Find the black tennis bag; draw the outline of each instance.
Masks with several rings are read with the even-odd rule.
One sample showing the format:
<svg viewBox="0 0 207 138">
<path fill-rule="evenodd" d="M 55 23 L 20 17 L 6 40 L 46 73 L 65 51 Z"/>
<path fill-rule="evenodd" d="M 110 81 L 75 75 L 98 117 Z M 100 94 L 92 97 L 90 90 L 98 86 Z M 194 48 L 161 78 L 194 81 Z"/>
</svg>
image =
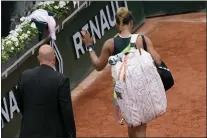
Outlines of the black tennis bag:
<svg viewBox="0 0 207 138">
<path fill-rule="evenodd" d="M 155 62 L 155 65 L 157 68 L 159 74 L 163 83 L 165 90 L 166 91 L 170 89 L 174 84 L 174 80 L 172 75 L 166 64 L 165 64 L 162 60 L 161 65 L 157 65 Z M 147 45 L 145 39 L 143 35 L 141 35 L 143 42 L 143 46 L 145 51 L 147 51 Z"/>
</svg>

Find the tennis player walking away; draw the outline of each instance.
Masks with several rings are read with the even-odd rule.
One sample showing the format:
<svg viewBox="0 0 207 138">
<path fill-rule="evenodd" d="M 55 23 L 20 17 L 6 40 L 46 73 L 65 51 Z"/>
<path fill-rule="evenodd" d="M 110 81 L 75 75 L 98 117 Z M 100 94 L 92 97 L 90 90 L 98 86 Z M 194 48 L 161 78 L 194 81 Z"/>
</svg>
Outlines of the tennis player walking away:
<svg viewBox="0 0 207 138">
<path fill-rule="evenodd" d="M 99 71 L 103 70 L 106 66 L 108 62 L 109 57 L 120 53 L 130 44 L 131 36 L 132 36 L 133 20 L 132 13 L 126 8 L 122 7 L 117 10 L 116 17 L 116 26 L 119 32 L 119 35 L 114 38 L 109 39 L 104 43 L 100 57 L 97 56 L 94 50 L 93 44 L 93 40 L 90 34 L 87 30 L 84 30 L 80 33 L 82 33 L 83 41 L 89 52 L 92 63 L 96 70 Z M 128 133 L 129 137 L 146 137 L 146 128 L 147 124 L 146 123 L 142 123 L 138 126 L 132 127 L 128 125 Z M 150 54 L 152 58 L 155 62 L 157 65 L 161 64 L 161 59 L 159 54 L 155 50 L 151 41 L 148 37 L 144 36 L 147 46 L 147 50 Z M 135 42 L 137 50 L 138 49 L 143 48 L 143 44 L 142 37 L 138 36 Z M 118 97 L 117 93 L 114 93 L 114 95 Z"/>
</svg>

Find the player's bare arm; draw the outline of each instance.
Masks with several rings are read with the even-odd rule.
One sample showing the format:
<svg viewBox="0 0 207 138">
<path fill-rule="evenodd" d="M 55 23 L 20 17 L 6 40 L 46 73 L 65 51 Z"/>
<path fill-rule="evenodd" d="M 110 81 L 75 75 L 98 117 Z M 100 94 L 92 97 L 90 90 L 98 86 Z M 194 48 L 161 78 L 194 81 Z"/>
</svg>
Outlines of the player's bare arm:
<svg viewBox="0 0 207 138">
<path fill-rule="evenodd" d="M 100 57 L 97 56 L 94 50 L 89 50 L 89 52 L 91 59 L 93 65 L 97 71 L 100 71 L 104 69 L 108 62 L 108 58 L 111 56 L 113 49 L 112 50 L 113 46 L 112 48 L 114 41 L 113 43 L 113 39 L 109 39 L 104 43 Z M 87 48 L 93 45 L 93 40 L 88 31 L 82 31 L 83 41 L 85 45 Z"/>
<path fill-rule="evenodd" d="M 144 36 L 147 46 L 147 51 L 149 52 L 153 59 L 156 63 L 156 64 L 160 65 L 161 63 L 161 57 L 160 56 L 155 49 L 151 40 L 146 36 Z M 140 36 L 137 40 L 136 44 L 138 45 L 136 46 L 141 46 L 143 49 L 143 41 L 141 37 Z"/>
</svg>

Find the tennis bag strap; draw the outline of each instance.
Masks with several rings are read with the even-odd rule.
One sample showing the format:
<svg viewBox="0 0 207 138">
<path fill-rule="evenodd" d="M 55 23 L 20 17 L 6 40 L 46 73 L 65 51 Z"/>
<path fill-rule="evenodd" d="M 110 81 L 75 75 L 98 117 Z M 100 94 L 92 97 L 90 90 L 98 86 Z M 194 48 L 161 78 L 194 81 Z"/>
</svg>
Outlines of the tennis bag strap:
<svg viewBox="0 0 207 138">
<path fill-rule="evenodd" d="M 141 35 L 143 43 L 143 47 L 146 52 L 147 50 L 147 45 L 145 40 L 144 35 Z"/>
<path fill-rule="evenodd" d="M 172 75 L 166 64 L 162 61 L 161 60 L 161 65 L 158 65 L 155 63 L 156 66 L 159 74 L 162 80 L 165 90 L 166 91 L 170 89 L 174 84 L 174 80 Z M 141 35 L 143 43 L 143 47 L 146 52 L 147 50 L 147 46 L 144 36 L 145 35 Z"/>
</svg>

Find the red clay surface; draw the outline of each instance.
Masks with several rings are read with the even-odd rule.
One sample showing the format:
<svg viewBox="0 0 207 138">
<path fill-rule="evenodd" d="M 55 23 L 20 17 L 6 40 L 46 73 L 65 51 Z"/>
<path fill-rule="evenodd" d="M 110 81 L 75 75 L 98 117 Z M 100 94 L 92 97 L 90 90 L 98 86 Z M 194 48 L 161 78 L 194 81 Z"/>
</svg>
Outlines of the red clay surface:
<svg viewBox="0 0 207 138">
<path fill-rule="evenodd" d="M 167 137 L 180 137 L 184 136 L 191 137 L 202 137 L 206 136 L 206 22 L 200 21 L 195 17 L 205 18 L 205 14 L 197 16 L 194 14 L 183 15 L 168 17 L 152 19 L 147 20 L 145 25 L 137 31 L 140 32 L 147 32 L 146 34 L 151 40 L 164 61 L 165 61 L 171 70 L 175 80 L 175 86 L 167 92 L 168 106 L 166 114 L 157 119 L 150 122 L 147 127 L 147 136 L 156 137 L 160 136 Z M 121 137 L 128 136 L 126 125 L 121 126 L 116 123 L 112 95 L 113 93 L 112 80 L 109 67 L 107 67 L 89 87 L 84 90 L 84 93 L 79 96 L 74 102 L 74 111 L 78 137 Z M 151 27 L 150 31 L 145 31 L 146 29 Z M 196 22 L 191 22 L 188 20 L 194 20 Z M 183 19 L 188 19 L 187 23 Z M 170 20 L 177 19 L 174 21 L 166 21 Z M 178 20 L 182 19 L 182 22 Z"/>
</svg>

